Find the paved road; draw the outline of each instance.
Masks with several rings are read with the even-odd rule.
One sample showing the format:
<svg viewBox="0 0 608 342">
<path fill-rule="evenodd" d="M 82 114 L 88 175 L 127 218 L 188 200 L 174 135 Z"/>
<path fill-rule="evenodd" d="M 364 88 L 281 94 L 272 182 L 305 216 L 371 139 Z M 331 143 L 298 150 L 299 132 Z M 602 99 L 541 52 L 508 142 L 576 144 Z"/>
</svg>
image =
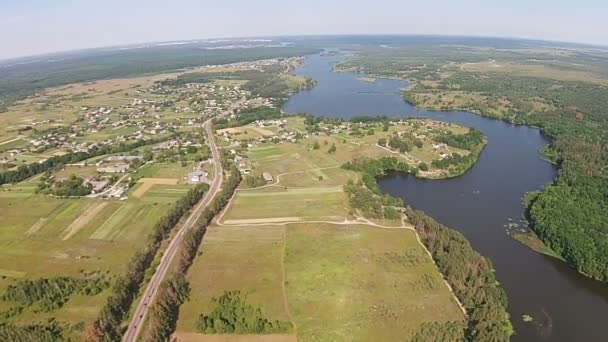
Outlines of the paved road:
<svg viewBox="0 0 608 342">
<path fill-rule="evenodd" d="M 215 175 L 212 183 L 209 189 L 202 199 L 196 206 L 189 217 L 172 240 L 164 253 L 162 258 L 143 295 L 134 313 L 127 329 L 123 337 L 123 342 L 135 342 L 139 334 L 149 308 L 153 301 L 155 295 L 160 284 L 165 276 L 182 240 L 185 233 L 195 225 L 202 212 L 215 196 L 219 192 L 222 181 L 222 169 L 218 150 L 213 137 L 211 126 L 211 120 L 207 120 L 204 124 L 215 167 Z"/>
</svg>

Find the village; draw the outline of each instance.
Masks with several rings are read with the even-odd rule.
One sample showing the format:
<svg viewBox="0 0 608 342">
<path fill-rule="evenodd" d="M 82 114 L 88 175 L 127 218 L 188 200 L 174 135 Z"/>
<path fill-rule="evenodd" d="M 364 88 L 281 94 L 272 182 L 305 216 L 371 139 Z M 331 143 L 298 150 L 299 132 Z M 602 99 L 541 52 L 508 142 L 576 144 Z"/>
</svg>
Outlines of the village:
<svg viewBox="0 0 608 342">
<path fill-rule="evenodd" d="M 109 147 L 145 140 L 167 140 L 159 149 L 166 149 L 177 143 L 174 138 L 178 133 L 190 131 L 199 127 L 207 119 L 225 113 L 233 114 L 244 108 L 268 105 L 272 105 L 271 99 L 254 96 L 248 91 L 241 89 L 238 82 L 187 83 L 179 86 L 165 85 L 160 81 L 144 89 L 138 88 L 132 93 L 133 97 L 126 104 L 99 106 L 83 106 L 77 109 L 77 120 L 71 125 L 50 120 L 40 120 L 30 123 L 33 128 L 50 126 L 50 128 L 32 130 L 30 135 L 19 137 L 20 144 L 4 149 L 0 146 L 0 169 L 9 170 L 34 162 L 42 163 L 50 157 L 77 152 L 89 152 L 94 149 Z M 275 64 L 290 66 L 297 62 L 296 58 L 286 60 L 267 60 L 219 66 L 207 66 L 206 69 L 213 70 L 218 68 L 249 69 L 259 69 L 265 66 Z"/>
<path fill-rule="evenodd" d="M 258 120 L 245 126 L 220 129 L 216 132 L 227 152 L 227 157 L 235 162 L 242 174 L 249 175 L 252 171 L 252 166 L 248 156 L 249 151 L 265 146 L 287 143 L 296 143 L 301 140 L 306 141 L 312 138 L 337 137 L 342 141 L 357 145 L 368 143 L 393 155 L 401 158 L 412 167 L 418 168 L 423 164 L 429 164 L 433 160 L 441 160 L 451 157 L 456 153 L 461 156 L 468 156 L 472 151 L 451 147 L 443 142 L 433 141 L 439 136 L 454 132 L 461 133 L 465 132 L 457 126 L 448 123 L 430 120 L 414 119 L 406 119 L 392 120 L 385 123 L 373 122 L 355 122 L 330 120 L 312 125 L 305 125 L 301 117 L 286 117 L 288 118 Z M 420 175 L 432 178 L 438 178 L 446 174 L 446 170 L 436 169 L 430 170 L 420 170 Z M 418 147 L 414 141 L 410 147 L 406 149 L 394 143 L 394 139 L 398 140 L 418 140 Z M 410 149 L 416 147 L 418 151 L 410 153 Z M 376 138 L 384 133 L 384 137 Z M 273 177 L 262 177 L 270 179 Z"/>
</svg>

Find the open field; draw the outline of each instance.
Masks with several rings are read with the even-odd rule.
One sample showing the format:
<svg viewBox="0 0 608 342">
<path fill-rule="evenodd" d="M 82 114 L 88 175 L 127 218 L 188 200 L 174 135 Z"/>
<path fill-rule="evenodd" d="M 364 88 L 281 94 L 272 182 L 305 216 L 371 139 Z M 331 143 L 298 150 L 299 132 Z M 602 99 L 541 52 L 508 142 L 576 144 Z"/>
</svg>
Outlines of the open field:
<svg viewBox="0 0 608 342">
<path fill-rule="evenodd" d="M 276 226 L 211 227 L 205 237 L 198 257 L 188 275 L 192 291 L 191 300 L 182 305 L 177 329 L 178 337 L 183 333 L 195 333 L 197 316 L 213 309 L 212 298 L 220 296 L 225 290 L 240 290 L 248 294 L 248 302 L 261 307 L 265 315 L 272 319 L 292 320 L 299 341 L 376 340 L 405 340 L 424 322 L 463 319 L 462 314 L 432 262 L 418 242 L 413 231 L 408 229 L 383 229 L 365 225 L 346 226 L 327 224 L 303 224 Z M 188 335 L 196 341 L 209 341 L 196 335 Z"/>
<path fill-rule="evenodd" d="M 225 290 L 240 290 L 247 294 L 247 301 L 251 304 L 261 307 L 265 315 L 272 319 L 289 320 L 288 314 L 284 305 L 282 287 L 282 275 L 281 271 L 283 252 L 284 227 L 215 227 L 209 228 L 203 241 L 200 255 L 189 271 L 189 279 L 192 290 L 190 296 L 191 300 L 181 306 L 177 332 L 196 332 L 196 322 L 199 314 L 208 312 L 214 309 L 210 299 L 221 296 Z"/>
<path fill-rule="evenodd" d="M 423 322 L 464 320 L 463 314 L 426 250 L 418 241 L 415 231 L 399 220 L 371 220 L 354 216 L 343 188 L 348 179 L 358 179 L 360 174 L 339 168 L 342 164 L 357 157 L 379 158 L 393 154 L 375 144 L 381 134 L 387 135 L 404 127 L 391 126 L 389 132 L 380 133 L 381 127 L 373 134 L 355 137 L 345 134 L 308 137 L 295 143 L 261 144 L 246 151 L 254 174 L 271 173 L 273 181 L 255 188 L 239 188 L 225 211 L 217 218 L 218 222 L 208 229 L 196 259 L 188 274 L 191 289 L 190 300 L 181 306 L 176 336 L 187 341 L 231 341 L 233 335 L 199 335 L 196 326 L 199 315 L 209 313 L 214 307 L 213 299 L 230 290 L 239 290 L 245 293 L 250 304 L 261 308 L 267 319 L 291 321 L 298 341 L 374 341 L 407 340 L 417 332 Z M 429 149 L 430 141 L 426 141 L 415 153 L 429 162 L 438 156 Z M 287 128 L 302 124 L 302 118 L 289 118 Z M 453 126 L 448 128 L 455 134 L 465 134 L 469 129 Z M 332 144 L 336 145 L 337 153 L 327 153 Z M 315 141 L 319 144 L 318 150 L 312 147 Z"/>
<path fill-rule="evenodd" d="M 608 85 L 608 78 L 604 75 L 585 68 L 580 65 L 577 66 L 572 64 L 562 63 L 555 61 L 551 64 L 544 64 L 540 61 L 537 62 L 521 63 L 508 62 L 504 63 L 488 61 L 489 62 L 467 63 L 459 65 L 462 69 L 470 72 L 491 73 L 504 73 L 512 76 L 544 78 L 553 79 L 563 81 L 577 81 L 597 83 L 601 85 Z"/>
<path fill-rule="evenodd" d="M 108 204 L 108 202 L 101 202 L 93 204 L 89 207 L 64 230 L 63 240 L 68 240 L 82 229 L 86 225 L 96 217 Z"/>
<path fill-rule="evenodd" d="M 147 178 L 174 178 L 181 181 L 186 174 L 191 170 L 192 165 L 191 163 L 185 166 L 182 166 L 176 163 L 156 163 L 144 166 L 137 172 L 136 177 Z"/>
<path fill-rule="evenodd" d="M 341 227 L 317 225 L 307 225 L 288 229 L 285 263 L 286 275 L 286 290 L 293 317 L 296 322 L 300 341 L 358 340 L 362 341 L 381 340 L 403 340 L 415 332 L 421 323 L 431 321 L 462 320 L 463 316 L 431 260 L 416 240 L 415 232 L 405 229 L 386 230 L 362 226 Z"/>
<path fill-rule="evenodd" d="M 0 152 L 2 152 L 27 144 L 27 140 L 21 139 L 17 137 L 18 138 L 15 138 L 0 142 Z"/>
<path fill-rule="evenodd" d="M 140 184 L 136 189 L 132 191 L 131 195 L 137 198 L 141 198 L 146 192 L 156 185 L 174 185 L 178 183 L 179 179 L 175 178 L 142 178 L 138 180 Z"/>
<path fill-rule="evenodd" d="M 175 203 L 178 199 L 182 197 L 191 189 L 191 185 L 179 184 L 154 184 L 146 193 L 146 195 L 142 198 L 142 202 L 155 204 L 158 203 L 163 203 L 170 204 Z"/>
<path fill-rule="evenodd" d="M 0 193 L 0 210 L 2 217 L 0 240 L 0 291 L 21 279 L 50 278 L 60 276 L 83 277 L 83 272 L 100 272 L 110 278 L 122 272 L 133 253 L 143 242 L 160 216 L 164 214 L 176 199 L 176 194 L 183 195 L 189 187 L 178 185 L 166 185 L 180 188 L 174 193 L 168 192 L 172 200 L 158 200 L 165 193 L 156 193 L 154 187 L 139 199 L 131 198 L 124 202 L 83 198 L 79 199 L 61 199 L 35 194 L 36 181 L 29 181 L 14 185 L 2 187 Z M 73 295 L 63 307 L 49 312 L 37 312 L 34 307 L 28 308 L 14 318 L 15 323 L 26 323 L 45 320 L 52 317 L 59 321 L 75 324 L 82 322 L 89 323 L 96 317 L 99 309 L 105 302 L 107 291 L 95 296 Z M 83 330 L 73 330 L 67 335 L 81 341 Z M 10 302 L 0 301 L 0 311 L 10 308 Z"/>
<path fill-rule="evenodd" d="M 206 335 L 195 333 L 177 333 L 175 335 L 176 341 L 183 342 L 297 342 L 297 337 L 294 335 Z"/>
<path fill-rule="evenodd" d="M 329 188 L 278 189 L 274 191 L 238 191 L 232 204 L 223 217 L 223 223 L 229 224 L 244 220 L 288 218 L 298 218 L 302 220 L 343 220 L 349 211 L 345 206 L 346 199 L 341 187 L 331 187 Z"/>
</svg>

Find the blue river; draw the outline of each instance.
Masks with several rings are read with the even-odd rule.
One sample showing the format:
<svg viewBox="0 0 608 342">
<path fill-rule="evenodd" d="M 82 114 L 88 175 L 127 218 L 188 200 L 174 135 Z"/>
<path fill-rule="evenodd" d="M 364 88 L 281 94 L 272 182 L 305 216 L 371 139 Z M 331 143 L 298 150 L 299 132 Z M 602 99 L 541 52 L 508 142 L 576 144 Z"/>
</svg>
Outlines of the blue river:
<svg viewBox="0 0 608 342">
<path fill-rule="evenodd" d="M 477 128 L 486 135 L 488 142 L 477 163 L 462 176 L 440 180 L 426 180 L 403 174 L 391 174 L 381 179 L 379 185 L 384 192 L 397 196 L 413 207 L 424 211 L 438 221 L 463 233 L 475 249 L 491 259 L 498 279 L 508 295 L 511 318 L 516 331 L 512 341 L 608 341 L 608 285 L 588 279 L 558 260 L 535 252 L 511 238 L 507 233 L 507 227 L 524 228 L 522 197 L 526 191 L 540 190 L 557 176 L 556 168 L 539 157 L 538 149 L 549 142 L 538 129 L 525 126 L 520 126 L 462 111 L 435 112 L 417 109 L 404 101 L 401 90 L 408 86 L 406 81 L 384 79 L 368 82 L 359 80 L 364 74 L 334 72 L 333 66 L 348 56 L 344 54 L 333 55 L 319 54 L 306 57 L 303 65 L 296 69 L 297 74 L 313 78 L 317 83 L 314 88 L 294 94 L 282 108 L 289 113 L 310 113 L 323 116 L 347 118 L 360 115 L 385 115 L 391 117 L 424 117 Z M 535 321 L 526 324 L 522 320 L 522 314 L 532 315 Z"/>
</svg>

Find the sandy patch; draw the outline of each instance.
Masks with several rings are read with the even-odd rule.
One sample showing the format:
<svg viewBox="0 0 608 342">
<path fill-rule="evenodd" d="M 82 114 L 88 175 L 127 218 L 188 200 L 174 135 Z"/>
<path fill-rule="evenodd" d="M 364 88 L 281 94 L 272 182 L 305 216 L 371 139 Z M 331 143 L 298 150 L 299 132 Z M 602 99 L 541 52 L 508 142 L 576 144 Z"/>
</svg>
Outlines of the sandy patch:
<svg viewBox="0 0 608 342">
<path fill-rule="evenodd" d="M 296 342 L 298 338 L 294 335 L 207 335 L 195 333 L 176 333 L 173 337 L 172 341 L 185 342 Z"/>
<path fill-rule="evenodd" d="M 89 222 L 109 203 L 107 202 L 102 202 L 96 204 L 89 208 L 74 221 L 64 230 L 65 235 L 62 240 L 67 240 L 77 233 Z"/>
<path fill-rule="evenodd" d="M 138 181 L 138 183 L 142 183 L 131 195 L 137 198 L 141 198 L 152 186 L 157 184 L 162 185 L 174 185 L 178 183 L 178 179 L 172 178 L 143 178 Z"/>
</svg>

